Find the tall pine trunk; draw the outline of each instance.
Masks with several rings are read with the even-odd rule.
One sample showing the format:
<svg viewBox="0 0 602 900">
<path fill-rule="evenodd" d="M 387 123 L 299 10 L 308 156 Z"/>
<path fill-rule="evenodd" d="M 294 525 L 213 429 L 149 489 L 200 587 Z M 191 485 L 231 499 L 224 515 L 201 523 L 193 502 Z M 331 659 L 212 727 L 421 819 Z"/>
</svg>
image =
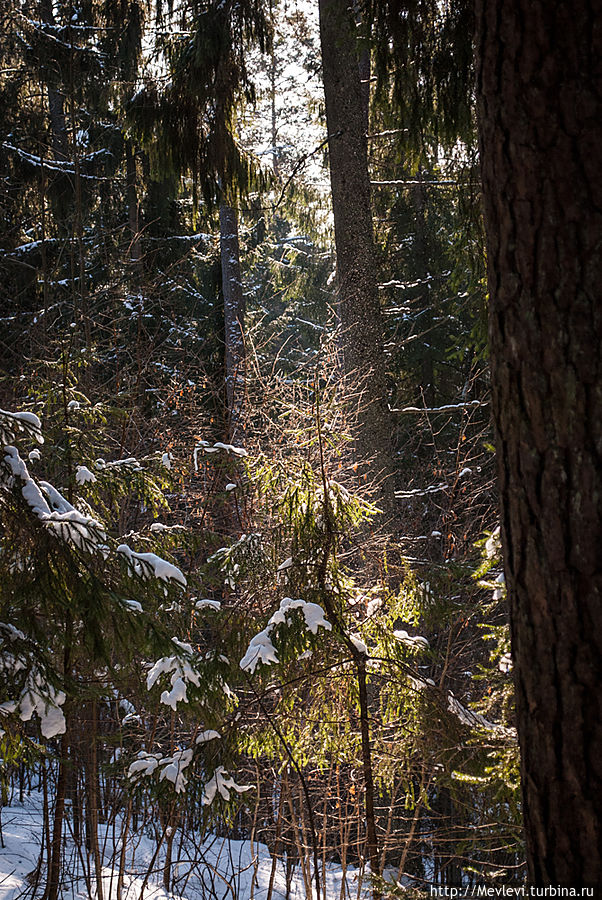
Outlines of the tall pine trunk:
<svg viewBox="0 0 602 900">
<path fill-rule="evenodd" d="M 356 402 L 356 448 L 361 474 L 369 477 L 371 483 L 379 486 L 379 499 L 388 515 L 393 509 L 392 459 L 390 439 L 392 424 L 386 401 L 387 391 L 383 344 L 383 326 L 378 294 L 377 263 L 373 234 L 367 152 L 365 90 L 361 80 L 354 12 L 346 0 L 319 0 L 321 46 L 327 125 L 339 292 L 339 318 L 342 334 L 344 372 L 349 387 L 358 392 Z"/>
<path fill-rule="evenodd" d="M 505 565 L 510 604 L 529 878 L 535 885 L 602 886 L 602 155 L 602 3 L 598 0 L 560 0 L 544 3 L 527 0 L 477 0 L 477 63 L 483 188 L 488 245 L 491 358 Z"/>
</svg>

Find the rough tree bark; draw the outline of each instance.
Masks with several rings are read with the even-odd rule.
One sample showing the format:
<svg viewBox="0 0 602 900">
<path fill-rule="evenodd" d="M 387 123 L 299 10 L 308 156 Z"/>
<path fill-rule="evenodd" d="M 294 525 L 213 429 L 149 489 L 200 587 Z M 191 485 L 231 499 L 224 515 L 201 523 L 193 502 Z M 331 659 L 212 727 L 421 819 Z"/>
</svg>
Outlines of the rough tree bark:
<svg viewBox="0 0 602 900">
<path fill-rule="evenodd" d="M 483 188 L 488 245 L 491 355 L 505 565 L 510 603 L 529 877 L 534 885 L 602 886 L 602 182 L 602 3 L 598 0 L 477 0 L 477 68 Z"/>
<path fill-rule="evenodd" d="M 376 256 L 373 236 L 367 154 L 366 121 L 354 11 L 346 0 L 319 0 L 322 63 L 329 146 L 329 156 L 339 290 L 339 316 L 342 334 L 344 372 L 349 384 L 358 389 L 356 428 L 356 449 L 362 475 L 367 474 L 374 485 L 382 481 L 379 498 L 389 515 L 394 507 L 393 493 L 391 443 L 392 424 L 386 401 L 387 391 L 383 344 L 383 328 L 378 293 Z"/>
</svg>

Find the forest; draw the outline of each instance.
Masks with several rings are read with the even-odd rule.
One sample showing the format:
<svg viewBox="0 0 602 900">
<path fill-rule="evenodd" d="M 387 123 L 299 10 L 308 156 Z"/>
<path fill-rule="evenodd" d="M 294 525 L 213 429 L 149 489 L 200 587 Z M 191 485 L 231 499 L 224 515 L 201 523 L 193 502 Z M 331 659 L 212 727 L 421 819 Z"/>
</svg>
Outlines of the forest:
<svg viewBox="0 0 602 900">
<path fill-rule="evenodd" d="M 370 900 L 483 896 L 597 896 L 602 868 L 602 0 L 2 0 L 0 15 L 0 899 L 5 900 Z"/>
</svg>

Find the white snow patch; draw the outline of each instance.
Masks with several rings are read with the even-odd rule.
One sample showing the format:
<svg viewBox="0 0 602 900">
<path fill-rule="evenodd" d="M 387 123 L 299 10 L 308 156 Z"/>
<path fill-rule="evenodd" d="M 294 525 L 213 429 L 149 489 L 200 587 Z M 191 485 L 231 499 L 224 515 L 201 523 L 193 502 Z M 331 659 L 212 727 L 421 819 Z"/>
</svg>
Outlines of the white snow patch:
<svg viewBox="0 0 602 900">
<path fill-rule="evenodd" d="M 430 645 L 427 639 L 421 636 L 412 636 L 405 630 L 395 630 L 393 633 L 394 637 L 406 646 L 412 649 L 424 650 L 429 649 Z"/>
<path fill-rule="evenodd" d="M 87 467 L 83 465 L 79 465 L 76 469 L 76 483 L 80 485 L 87 483 L 92 483 L 97 481 L 96 477 Z"/>
<path fill-rule="evenodd" d="M 186 578 L 179 568 L 153 553 L 149 552 L 135 552 L 126 544 L 120 544 L 115 551 L 125 556 L 128 561 L 131 570 L 137 575 L 145 579 L 153 576 L 160 580 L 167 582 L 173 581 L 185 588 L 187 584 Z"/>
<path fill-rule="evenodd" d="M 210 608 L 216 610 L 220 610 L 222 604 L 218 601 L 209 599 L 200 599 L 195 602 L 195 609 L 198 610 L 205 608 Z"/>
<path fill-rule="evenodd" d="M 245 654 L 240 662 L 240 668 L 253 674 L 259 662 L 265 665 L 279 662 L 277 655 L 270 636 L 275 626 L 282 624 L 286 624 L 289 613 L 297 609 L 302 612 L 306 626 L 311 633 L 315 635 L 320 627 L 328 631 L 332 628 L 331 623 L 326 620 L 323 609 L 317 604 L 299 599 L 284 598 L 281 602 L 279 608 L 271 617 L 266 627 L 252 638 Z"/>
<path fill-rule="evenodd" d="M 184 833 L 178 828 L 174 843 L 173 871 L 176 881 L 173 893 L 167 893 L 161 884 L 165 853 L 165 846 L 155 859 L 156 840 L 141 827 L 135 834 L 128 833 L 126 848 L 127 862 L 123 883 L 122 900 L 139 900 L 144 879 L 152 860 L 154 868 L 145 892 L 145 900 L 173 900 L 184 895 L 189 900 L 200 900 L 207 895 L 207 885 L 217 884 L 216 875 L 222 887 L 216 896 L 222 899 L 233 895 L 239 900 L 266 900 L 271 880 L 273 860 L 266 845 L 248 840 L 235 840 L 214 834 Z M 15 798 L 2 810 L 2 828 L 4 844 L 0 858 L 0 879 L 2 900 L 16 900 L 31 891 L 31 883 L 27 878 L 35 869 L 38 862 L 44 833 L 43 796 L 41 790 L 25 796 L 22 803 Z M 99 844 L 101 848 L 103 896 L 114 900 L 116 880 L 123 844 L 123 820 L 119 815 L 114 822 L 99 827 Z M 354 867 L 348 865 L 345 876 L 337 863 L 326 863 L 325 871 L 319 871 L 326 884 L 326 900 L 344 897 L 370 900 L 369 881 Z M 274 861 L 272 900 L 305 897 L 304 882 L 300 865 L 293 868 L 287 890 L 286 860 L 279 858 Z M 90 896 L 70 831 L 66 829 L 64 853 L 67 859 L 74 860 L 74 867 L 63 887 L 63 900 L 78 900 Z M 160 771 L 160 754 L 154 755 L 143 751 L 131 765 L 133 779 Z M 229 793 L 237 789 L 228 784 L 229 778 L 223 770 L 219 773 L 222 786 Z M 184 892 L 177 883 L 187 884 Z M 216 777 L 215 794 L 219 791 Z M 359 878 L 363 884 L 358 892 Z"/>
</svg>

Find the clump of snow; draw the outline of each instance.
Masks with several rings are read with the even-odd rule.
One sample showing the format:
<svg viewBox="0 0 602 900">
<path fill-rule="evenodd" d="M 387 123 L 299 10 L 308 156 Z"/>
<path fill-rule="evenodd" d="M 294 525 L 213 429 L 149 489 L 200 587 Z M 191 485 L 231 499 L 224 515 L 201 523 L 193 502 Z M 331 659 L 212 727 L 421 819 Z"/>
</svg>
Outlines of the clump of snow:
<svg viewBox="0 0 602 900">
<path fill-rule="evenodd" d="M 502 599 L 504 595 L 505 577 L 503 572 L 497 575 L 495 580 L 496 586 L 493 591 L 492 598 L 495 601 Z"/>
<path fill-rule="evenodd" d="M 184 526 L 180 525 L 168 525 L 159 522 L 155 522 L 150 525 L 150 531 L 153 533 L 162 533 L 183 532 L 186 530 Z"/>
<path fill-rule="evenodd" d="M 349 635 L 350 640 L 358 652 L 365 655 L 368 655 L 368 650 L 367 646 L 363 640 L 357 635 Z"/>
<path fill-rule="evenodd" d="M 329 632 L 332 628 L 331 623 L 326 620 L 323 609 L 317 604 L 299 599 L 284 598 L 281 602 L 279 608 L 271 617 L 266 627 L 252 638 L 245 654 L 240 662 L 240 668 L 253 674 L 259 662 L 265 665 L 279 662 L 277 655 L 270 636 L 273 630 L 277 625 L 286 624 L 289 614 L 295 610 L 300 610 L 304 618 L 306 627 L 313 635 L 317 634 L 319 628 L 323 628 Z"/>
<path fill-rule="evenodd" d="M 331 623 L 326 620 L 323 609 L 318 604 L 311 602 L 307 602 L 301 599 L 295 600 L 289 598 L 285 598 L 281 601 L 279 609 L 272 616 L 269 621 L 268 625 L 283 624 L 289 612 L 296 609 L 301 610 L 305 620 L 306 627 L 315 635 L 320 627 L 322 627 L 329 632 L 332 628 Z"/>
<path fill-rule="evenodd" d="M 427 639 L 421 636 L 412 636 L 405 630 L 395 630 L 393 633 L 394 637 L 406 646 L 412 649 L 423 650 L 429 649 L 430 645 Z"/>
<path fill-rule="evenodd" d="M 142 720 L 141 716 L 135 713 L 128 713 L 123 719 L 121 724 L 126 725 L 134 723 L 140 723 Z"/>
<path fill-rule="evenodd" d="M 161 463 L 166 469 L 171 470 L 172 466 L 172 455 L 168 452 L 163 452 L 161 459 Z"/>
<path fill-rule="evenodd" d="M 64 540 L 83 550 L 104 552 L 105 548 L 106 534 L 98 521 L 74 508 L 53 485 L 41 480 L 39 486 L 30 475 L 15 446 L 5 446 L 4 451 L 4 463 L 12 478 L 22 481 L 22 495 L 33 512 L 46 528 Z M 8 484 L 12 483 L 9 476 Z"/>
<path fill-rule="evenodd" d="M 430 678 L 415 677 L 408 674 L 408 681 L 412 688 L 417 691 L 422 691 L 427 689 L 431 687 L 436 687 L 435 682 Z"/>
<path fill-rule="evenodd" d="M 134 612 L 138 613 L 143 611 L 141 604 L 137 601 L 132 600 L 125 597 L 123 601 L 127 608 Z"/>
<path fill-rule="evenodd" d="M 237 484 L 233 483 L 230 483 L 226 484 L 225 489 L 226 492 L 230 492 L 236 489 L 237 488 Z"/>
<path fill-rule="evenodd" d="M 64 705 L 66 698 L 64 691 L 59 691 L 49 683 L 37 666 L 33 665 L 28 672 L 26 681 L 17 700 L 7 704 L 3 704 L 3 712 L 17 713 L 21 721 L 29 721 L 35 713 L 40 720 L 41 733 L 45 738 L 49 739 L 65 732 L 66 728 L 66 723 L 64 715 L 60 707 Z M 26 667 L 22 660 L 14 660 L 13 672 L 21 670 Z M 3 659 L 3 664 L 9 661 Z"/>
<path fill-rule="evenodd" d="M 187 779 L 184 773 L 186 768 L 191 764 L 193 757 L 193 748 L 177 751 L 170 757 L 160 758 L 159 765 L 165 766 L 161 771 L 159 778 L 160 782 L 166 779 L 174 784 L 174 790 L 178 793 L 183 791 L 187 783 Z"/>
<path fill-rule="evenodd" d="M 369 601 L 366 609 L 366 613 L 367 617 L 372 617 L 378 610 L 382 608 L 383 602 L 382 598 L 376 597 Z"/>
<path fill-rule="evenodd" d="M 194 745 L 183 749 L 178 749 L 168 756 L 164 756 L 159 753 L 152 753 L 145 751 L 140 751 L 135 759 L 128 768 L 128 777 L 134 779 L 146 778 L 151 777 L 158 773 L 160 782 L 166 780 L 173 784 L 176 793 L 181 793 L 185 788 L 188 782 L 185 772 L 193 761 L 195 747 L 220 737 L 219 732 L 212 730 L 207 730 L 199 734 L 194 741 Z"/>
<path fill-rule="evenodd" d="M 4 623 L 0 622 L 0 632 L 4 632 L 10 641 L 21 640 L 25 640 L 25 636 L 23 632 L 10 623 Z"/>
<path fill-rule="evenodd" d="M 186 771 L 193 761 L 194 757 L 194 746 L 183 749 L 177 749 L 169 756 L 141 751 L 128 768 L 128 777 L 135 780 L 151 777 L 158 773 L 160 782 L 166 780 L 173 784 L 176 793 L 181 793 L 185 788 L 188 782 Z M 210 780 L 205 784 L 202 800 L 203 805 L 210 805 L 218 794 L 226 801 L 230 800 L 230 791 L 241 793 L 251 790 L 253 786 L 242 786 L 235 783 L 234 779 L 230 777 L 223 766 L 218 766 Z M 205 731 L 195 739 L 195 746 L 220 737 L 217 731 Z"/>
<path fill-rule="evenodd" d="M 206 730 L 197 735 L 195 740 L 195 744 L 199 745 L 210 741 L 215 739 L 219 739 L 221 736 L 218 731 L 212 730 Z"/>
<path fill-rule="evenodd" d="M 41 429 L 41 423 L 39 418 L 33 413 L 25 411 L 11 412 L 0 409 L 0 445 L 4 446 L 14 443 L 20 433 L 39 444 L 43 444 L 44 440 Z"/>
<path fill-rule="evenodd" d="M 96 477 L 87 467 L 83 465 L 79 465 L 76 469 L 76 483 L 80 485 L 87 483 L 93 483 L 97 481 Z"/>
<path fill-rule="evenodd" d="M 212 453 L 218 451 L 224 451 L 226 454 L 238 457 L 246 457 L 248 454 L 246 449 L 221 442 L 217 442 L 211 447 L 204 447 L 205 452 Z"/>
<path fill-rule="evenodd" d="M 266 629 L 253 637 L 250 642 L 246 652 L 240 662 L 240 668 L 253 674 L 256 668 L 259 663 L 266 665 L 279 662 L 275 649 L 270 639 L 268 630 Z"/>
<path fill-rule="evenodd" d="M 179 677 L 172 677 L 172 687 L 170 691 L 163 691 L 161 695 L 161 701 L 162 703 L 171 707 L 175 712 L 178 702 L 188 702 L 187 693 L 187 687 L 183 678 Z"/>
<path fill-rule="evenodd" d="M 513 668 L 513 663 L 511 655 L 509 652 L 503 654 L 498 663 L 498 667 L 501 672 L 505 674 L 509 674 Z"/>
<path fill-rule="evenodd" d="M 201 600 L 196 600 L 194 609 L 199 610 L 205 608 L 210 608 L 216 610 L 220 610 L 222 604 L 218 601 L 209 599 L 199 599 Z"/>
<path fill-rule="evenodd" d="M 248 785 L 242 786 L 235 783 L 233 778 L 229 776 L 227 772 L 223 766 L 218 766 L 211 780 L 205 784 L 202 800 L 203 805 L 210 805 L 218 794 L 226 801 L 230 801 L 230 791 L 233 790 L 238 793 L 243 793 L 253 789 L 253 786 Z"/>
<path fill-rule="evenodd" d="M 166 582 L 176 582 L 185 588 L 187 584 L 187 580 L 179 568 L 153 553 L 149 552 L 135 552 L 126 544 L 120 544 L 115 551 L 125 556 L 133 573 L 145 579 L 153 577 Z"/>
<path fill-rule="evenodd" d="M 494 733 L 511 740 L 516 741 L 516 732 L 512 729 L 496 724 L 487 719 L 479 713 L 467 709 L 454 695 L 451 691 L 448 691 L 447 698 L 447 707 L 450 712 L 458 718 L 461 723 L 472 728 L 480 728 L 486 731 Z"/>
<path fill-rule="evenodd" d="M 95 462 L 96 468 L 100 470 L 116 468 L 114 469 L 126 469 L 135 472 L 139 472 L 143 471 L 143 468 L 138 460 L 133 456 L 113 461 L 107 462 L 102 458 L 98 458 Z"/>
<path fill-rule="evenodd" d="M 163 657 L 154 664 L 147 675 L 147 690 L 151 690 L 160 677 L 164 675 L 170 675 L 171 691 L 164 690 L 161 695 L 161 702 L 169 706 L 175 711 L 179 702 L 188 702 L 187 685 L 192 684 L 198 688 L 200 684 L 200 675 L 198 671 L 190 661 L 181 654 Z M 186 654 L 192 657 L 193 651 L 190 645 L 173 638 L 174 643 Z"/>
<path fill-rule="evenodd" d="M 489 559 L 498 557 L 501 553 L 501 543 L 500 526 L 497 526 L 492 533 L 486 542 L 485 547 L 485 551 L 486 555 Z"/>
<path fill-rule="evenodd" d="M 150 776 L 155 772 L 159 764 L 159 760 L 162 754 L 152 754 L 145 751 L 140 751 L 136 760 L 129 765 L 128 772 L 128 777 L 132 778 L 135 776 Z"/>
</svg>

